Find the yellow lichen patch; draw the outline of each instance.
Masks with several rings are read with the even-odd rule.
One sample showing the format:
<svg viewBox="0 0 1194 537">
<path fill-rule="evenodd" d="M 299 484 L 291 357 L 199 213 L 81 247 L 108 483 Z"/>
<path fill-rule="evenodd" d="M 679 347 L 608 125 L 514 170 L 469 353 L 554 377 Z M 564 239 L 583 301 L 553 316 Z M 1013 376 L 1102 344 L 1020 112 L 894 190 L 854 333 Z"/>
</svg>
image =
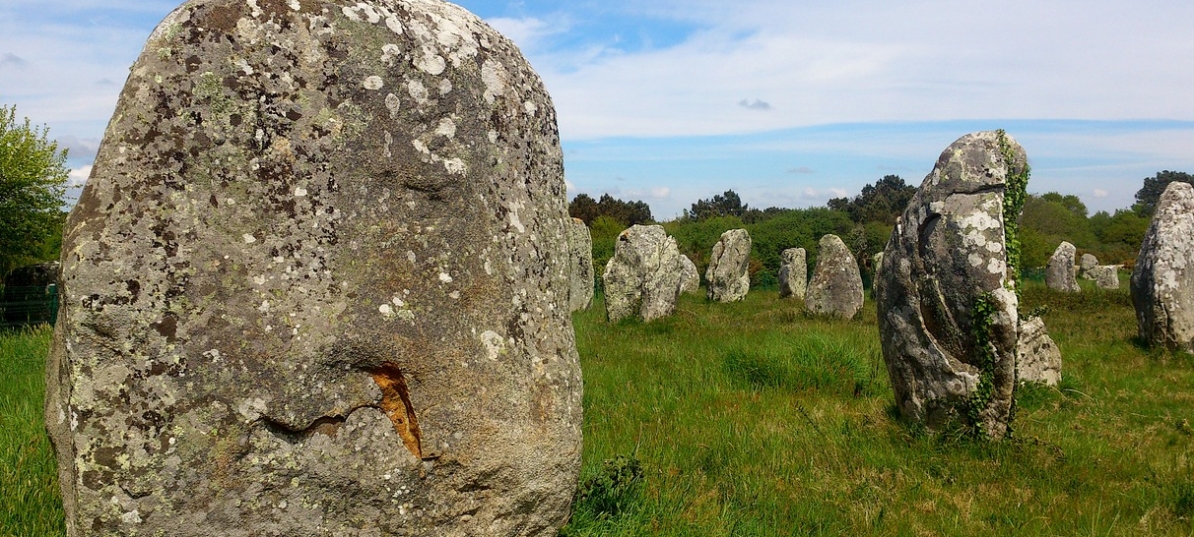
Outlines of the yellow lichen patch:
<svg viewBox="0 0 1194 537">
<path fill-rule="evenodd" d="M 421 439 L 417 418 L 410 400 L 408 388 L 405 379 L 400 370 L 395 364 L 387 363 L 371 372 L 373 379 L 382 392 L 382 399 L 380 406 L 393 423 L 396 431 L 403 440 L 406 447 L 417 458 L 422 458 Z"/>
</svg>

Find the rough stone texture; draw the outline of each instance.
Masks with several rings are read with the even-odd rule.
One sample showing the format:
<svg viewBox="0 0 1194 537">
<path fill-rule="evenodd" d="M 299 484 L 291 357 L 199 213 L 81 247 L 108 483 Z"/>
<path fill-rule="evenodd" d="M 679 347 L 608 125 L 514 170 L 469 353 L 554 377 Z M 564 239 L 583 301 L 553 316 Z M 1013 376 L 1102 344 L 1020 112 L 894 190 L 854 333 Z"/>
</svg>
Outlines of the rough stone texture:
<svg viewBox="0 0 1194 537">
<path fill-rule="evenodd" d="M 1017 372 L 1020 384 L 1031 383 L 1041 383 L 1051 386 L 1057 386 L 1061 380 L 1062 356 L 1058 347 L 1047 333 L 1043 320 L 1039 316 L 1020 323 L 1017 352 Z"/>
<path fill-rule="evenodd" d="M 681 293 L 689 293 L 698 292 L 700 288 L 700 277 L 698 269 L 691 259 L 684 255 L 681 255 Z"/>
<path fill-rule="evenodd" d="M 1087 271 L 1088 276 L 1095 281 L 1096 285 L 1101 289 L 1116 290 L 1120 289 L 1120 282 L 1118 274 L 1120 265 L 1099 265 Z"/>
<path fill-rule="evenodd" d="M 584 221 L 574 218 L 569 229 L 570 265 L 570 288 L 569 293 L 571 312 L 586 309 L 592 304 L 594 285 L 594 273 L 592 253 L 592 241 L 590 231 Z"/>
<path fill-rule="evenodd" d="M 1062 242 L 1049 259 L 1046 269 L 1045 281 L 1048 287 L 1055 290 L 1067 292 L 1080 292 L 1081 290 L 1076 281 L 1074 264 L 1076 251 L 1075 246 L 1067 242 Z"/>
<path fill-rule="evenodd" d="M 130 74 L 83 194 L 68 220 L 63 251 L 63 304 L 49 363 L 46 419 L 58 458 L 69 535 L 218 536 L 554 535 L 568 515 L 580 462 L 582 384 L 568 307 L 568 225 L 562 165 L 554 109 L 539 79 L 512 43 L 457 6 L 425 0 L 336 3 L 314 0 L 197 0 L 176 9 L 154 31 Z"/>
<path fill-rule="evenodd" d="M 1093 254 L 1085 253 L 1080 258 L 1078 274 L 1080 278 L 1089 279 L 1095 279 L 1090 275 L 1090 271 L 1100 265 L 1098 260 Z"/>
<path fill-rule="evenodd" d="M 831 234 L 822 237 L 819 242 L 817 261 L 805 295 L 805 308 L 811 313 L 849 319 L 854 317 L 862 308 L 864 299 L 863 285 L 858 265 L 850 251 L 839 237 Z"/>
<path fill-rule="evenodd" d="M 879 271 L 882 265 L 883 256 L 883 252 L 878 252 L 871 258 L 872 264 L 872 269 L 874 273 L 873 281 L 877 281 L 879 278 Z"/>
<path fill-rule="evenodd" d="M 683 282 L 683 256 L 679 252 L 675 239 L 667 235 L 661 225 L 635 225 L 620 234 L 615 244 L 615 254 L 607 264 L 603 277 L 607 317 L 612 323 L 634 315 L 648 321 L 672 315 Z"/>
<path fill-rule="evenodd" d="M 1017 142 L 994 131 L 965 135 L 945 150 L 900 218 L 887 245 L 876 290 L 879 327 L 884 356 L 898 406 L 903 414 L 936 430 L 958 420 L 992 438 L 1005 436 L 1013 402 L 1018 321 L 1017 298 L 1009 278 L 1004 212 L 1009 177 L 1026 177 L 1026 156 Z M 1022 186 L 1013 193 L 1024 195 Z M 1005 159 L 1004 148 L 1013 158 Z"/>
<path fill-rule="evenodd" d="M 1131 293 L 1136 312 L 1140 337 L 1152 345 L 1194 353 L 1194 187 L 1186 183 L 1174 182 L 1168 186 L 1158 202 L 1157 209 L 1141 247 L 1131 279 Z"/>
<path fill-rule="evenodd" d="M 735 229 L 724 232 L 717 243 L 713 247 L 705 276 L 707 283 L 707 296 L 709 300 L 719 302 L 732 302 L 744 299 L 750 288 L 749 264 L 752 241 L 746 229 Z"/>
<path fill-rule="evenodd" d="M 807 268 L 806 251 L 802 248 L 792 248 L 784 250 L 781 254 L 781 266 L 778 273 L 780 289 L 780 298 L 793 298 L 804 299 L 807 289 Z"/>
</svg>

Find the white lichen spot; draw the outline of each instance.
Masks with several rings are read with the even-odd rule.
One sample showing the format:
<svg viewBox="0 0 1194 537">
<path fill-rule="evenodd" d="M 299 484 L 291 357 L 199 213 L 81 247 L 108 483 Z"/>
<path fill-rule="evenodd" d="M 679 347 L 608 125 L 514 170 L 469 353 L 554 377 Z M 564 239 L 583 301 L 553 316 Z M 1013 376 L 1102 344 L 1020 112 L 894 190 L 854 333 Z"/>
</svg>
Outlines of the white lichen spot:
<svg viewBox="0 0 1194 537">
<path fill-rule="evenodd" d="M 253 399 L 246 399 L 239 402 L 236 407 L 236 411 L 244 418 L 246 423 L 251 423 L 267 412 L 268 408 L 266 402 L 260 398 Z"/>
<path fill-rule="evenodd" d="M 429 148 L 423 141 L 416 139 L 412 141 L 412 145 L 415 149 L 421 153 L 429 155 L 432 153 Z"/>
<path fill-rule="evenodd" d="M 258 240 L 251 234 L 246 233 L 242 235 L 243 240 L 246 244 L 250 244 L 254 243 Z"/>
<path fill-rule="evenodd" d="M 247 60 L 242 58 L 237 60 L 236 64 L 243 74 L 248 75 L 252 75 L 256 72 L 250 64 L 249 64 Z"/>
<path fill-rule="evenodd" d="M 342 7 L 342 13 L 348 18 L 353 21 L 359 22 L 363 20 L 361 18 L 354 7 Z"/>
<path fill-rule="evenodd" d="M 381 77 L 376 75 L 371 75 L 373 76 L 366 77 L 363 82 L 363 87 L 368 90 L 381 90 L 384 86 L 384 82 Z"/>
<path fill-rule="evenodd" d="M 983 256 L 977 253 L 971 253 L 968 257 L 968 261 L 972 267 L 978 267 L 982 265 L 984 260 Z"/>
<path fill-rule="evenodd" d="M 441 282 L 444 283 L 450 283 L 454 280 L 453 279 L 449 274 L 445 272 L 441 272 L 438 277 Z"/>
<path fill-rule="evenodd" d="M 420 70 L 433 76 L 437 76 L 444 72 L 446 68 L 446 62 L 443 57 L 437 54 L 433 51 L 425 48 L 422 55 L 414 60 L 414 66 Z"/>
<path fill-rule="evenodd" d="M 528 100 L 524 102 L 524 109 L 527 115 L 533 116 L 537 113 L 538 107 L 534 102 Z"/>
<path fill-rule="evenodd" d="M 407 259 L 412 265 L 417 264 L 417 258 L 416 254 L 412 251 L 408 251 L 406 254 Z"/>
<path fill-rule="evenodd" d="M 504 95 L 508 89 L 509 83 L 509 76 L 504 65 L 494 60 L 486 60 L 482 66 L 481 75 L 482 81 L 485 87 L 483 94 L 484 99 L 491 104 L 495 102 L 496 98 Z"/>
<path fill-rule="evenodd" d="M 287 5 L 294 11 L 301 11 L 301 4 L 299 0 L 288 0 Z"/>
<path fill-rule="evenodd" d="M 393 15 L 391 15 L 386 18 L 385 23 L 387 27 L 393 32 L 398 35 L 402 34 L 404 30 L 403 26 L 398 18 Z"/>
<path fill-rule="evenodd" d="M 405 306 L 405 302 L 399 297 L 397 296 L 393 296 L 391 302 L 396 306 L 400 308 L 404 307 Z"/>
<path fill-rule="evenodd" d="M 392 93 L 389 93 L 385 99 L 385 104 L 390 113 L 392 118 L 396 118 L 400 112 L 401 104 L 399 97 Z"/>
<path fill-rule="evenodd" d="M 499 357 L 505 350 L 505 343 L 502 337 L 498 334 L 492 331 L 485 331 L 480 335 L 483 345 L 485 346 L 487 358 L 492 361 L 497 361 Z"/>
<path fill-rule="evenodd" d="M 990 273 L 995 274 L 1004 274 L 1005 270 L 1005 265 L 1004 261 L 998 258 L 993 258 L 989 261 L 987 269 Z"/>
<path fill-rule="evenodd" d="M 444 159 L 443 164 L 447 172 L 454 175 L 466 175 L 467 171 L 467 166 L 461 158 Z"/>
<path fill-rule="evenodd" d="M 133 511 L 125 513 L 121 515 L 121 519 L 124 524 L 138 524 L 143 523 L 138 510 L 133 510 Z"/>
<path fill-rule="evenodd" d="M 411 98 L 412 98 L 419 104 L 425 104 L 429 98 L 429 93 L 420 80 L 409 80 L 407 83 L 407 91 Z"/>
<path fill-rule="evenodd" d="M 459 291 L 454 291 L 450 293 L 449 294 L 450 298 L 455 299 L 459 299 L 461 295 Z"/>
<path fill-rule="evenodd" d="M 383 304 L 379 308 L 379 312 L 386 317 L 390 317 L 394 315 L 394 311 L 390 304 Z"/>
<path fill-rule="evenodd" d="M 442 118 L 438 124 L 435 133 L 448 138 L 452 138 L 455 136 L 457 128 L 455 122 L 450 118 Z"/>
<path fill-rule="evenodd" d="M 441 96 L 445 96 L 451 92 L 453 88 L 453 85 L 450 79 L 445 78 L 440 80 L 438 87 L 438 90 Z"/>
<path fill-rule="evenodd" d="M 262 302 L 260 306 L 257 308 L 259 312 L 264 313 L 268 313 L 266 312 L 270 311 L 271 306 L 268 300 Z"/>
<path fill-rule="evenodd" d="M 257 285 L 263 285 L 267 282 L 267 277 L 264 275 L 258 275 L 253 278 L 253 282 Z"/>
<path fill-rule="evenodd" d="M 294 196 L 297 197 L 303 197 L 307 196 L 308 192 L 305 188 L 301 187 L 297 187 L 294 192 Z"/>
<path fill-rule="evenodd" d="M 488 139 L 490 143 L 496 143 L 498 139 L 499 135 L 497 131 L 495 130 L 489 130 L 487 134 L 488 134 Z"/>
</svg>

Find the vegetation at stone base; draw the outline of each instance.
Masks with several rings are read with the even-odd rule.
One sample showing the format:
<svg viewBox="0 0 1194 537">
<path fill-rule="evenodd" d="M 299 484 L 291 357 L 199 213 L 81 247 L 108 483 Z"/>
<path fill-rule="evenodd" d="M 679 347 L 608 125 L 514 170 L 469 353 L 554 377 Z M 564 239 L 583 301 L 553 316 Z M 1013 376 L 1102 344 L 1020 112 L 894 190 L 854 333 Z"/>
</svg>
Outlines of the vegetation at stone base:
<svg viewBox="0 0 1194 537">
<path fill-rule="evenodd" d="M 55 462 L 44 426 L 42 411 L 45 363 L 52 336 L 52 329 L 42 324 L 39 328 L 16 331 L 0 331 L 0 507 L 0 536 L 42 536 L 49 537 L 65 535 L 65 530 Z"/>
<path fill-rule="evenodd" d="M 1014 439 L 991 443 L 956 436 L 923 434 L 898 419 L 880 353 L 873 302 L 857 321 L 833 321 L 805 316 L 797 302 L 779 300 L 773 292 L 752 292 L 743 303 L 710 304 L 695 296 L 683 296 L 675 316 L 655 322 L 606 323 L 599 304 L 574 316 L 585 379 L 585 436 L 582 483 L 617 482 L 610 468 L 638 461 L 643 479 L 625 488 L 615 513 L 581 501 L 563 536 L 859 535 L 1189 535 L 1194 529 L 1194 399 L 1184 392 L 1194 379 L 1194 357 L 1146 351 L 1136 344 L 1134 317 L 1126 289 L 1105 292 L 1084 281 L 1082 294 L 1056 293 L 1029 277 L 1024 279 L 1023 310 L 1039 310 L 1066 359 L 1061 388 L 1020 388 Z"/>
<path fill-rule="evenodd" d="M 61 208 L 69 171 L 65 165 L 67 150 L 59 151 L 56 142 L 47 140 L 47 128 L 32 127 L 27 117 L 22 124 L 16 121 L 16 107 L 0 106 L 0 280 L 13 269 L 26 264 L 57 258 L 61 243 L 63 215 Z"/>
</svg>

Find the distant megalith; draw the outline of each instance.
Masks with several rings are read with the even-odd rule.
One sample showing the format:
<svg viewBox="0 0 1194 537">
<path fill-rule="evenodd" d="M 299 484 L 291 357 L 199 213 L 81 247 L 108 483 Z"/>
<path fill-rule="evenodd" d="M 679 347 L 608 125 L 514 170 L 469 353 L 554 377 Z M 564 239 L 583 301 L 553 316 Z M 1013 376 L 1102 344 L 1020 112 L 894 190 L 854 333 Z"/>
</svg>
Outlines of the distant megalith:
<svg viewBox="0 0 1194 537">
<path fill-rule="evenodd" d="M 945 150 L 898 221 L 885 250 L 877 293 L 878 322 L 884 356 L 898 406 L 904 416 L 937 430 L 956 422 L 983 437 L 1002 438 L 1008 430 L 1014 391 L 1018 320 L 1015 284 L 1018 249 L 1015 226 L 1022 208 L 1028 176 L 1026 153 L 1011 137 L 999 131 L 965 135 Z"/>
<path fill-rule="evenodd" d="M 841 239 L 835 235 L 829 234 L 822 237 L 819 242 L 817 261 L 805 295 L 805 309 L 814 314 L 849 319 L 854 317 L 862 308 L 864 298 L 862 281 L 858 265 L 850 251 Z"/>
<path fill-rule="evenodd" d="M 1079 277 L 1086 279 L 1094 279 L 1090 273 L 1095 267 L 1099 266 L 1099 262 L 1096 256 L 1085 252 L 1080 258 L 1078 272 Z"/>
<path fill-rule="evenodd" d="M 1020 384 L 1031 383 L 1037 383 L 1052 386 L 1057 386 L 1061 380 L 1062 356 L 1058 347 L 1048 334 L 1043 321 L 1039 316 L 1020 323 L 1017 347 L 1017 369 Z"/>
<path fill-rule="evenodd" d="M 713 248 L 705 276 L 707 283 L 707 296 L 709 300 L 719 302 L 732 302 L 744 299 L 750 288 L 749 264 L 752 240 L 745 228 L 725 231 Z"/>
<path fill-rule="evenodd" d="M 802 248 L 791 248 L 784 250 L 781 254 L 781 264 L 778 274 L 780 289 L 779 293 L 781 298 L 793 298 L 804 299 L 807 288 L 807 270 L 806 251 Z"/>
<path fill-rule="evenodd" d="M 154 31 L 130 75 L 81 198 L 69 217 L 63 248 L 63 305 L 49 362 L 46 419 L 57 457 L 69 535 L 261 536 L 372 535 L 555 535 L 568 516 L 580 463 L 582 382 L 569 314 L 569 226 L 555 113 L 543 84 L 512 43 L 460 7 L 430 0 L 352 2 L 195 0 L 175 10 Z"/>
<path fill-rule="evenodd" d="M 691 259 L 684 255 L 680 255 L 681 269 L 681 293 L 691 293 L 699 291 L 700 287 L 700 277 L 698 269 Z"/>
<path fill-rule="evenodd" d="M 1100 265 L 1090 269 L 1087 273 L 1090 278 L 1094 280 L 1097 287 L 1101 289 L 1112 290 L 1117 290 L 1120 288 L 1119 271 L 1120 265 Z"/>
<path fill-rule="evenodd" d="M 607 316 L 612 323 L 634 315 L 648 321 L 672 315 L 681 290 L 684 256 L 680 254 L 675 239 L 667 235 L 661 225 L 635 225 L 619 234 L 615 244 L 615 254 L 607 264 L 603 278 Z"/>
<path fill-rule="evenodd" d="M 1067 292 L 1080 292 L 1081 290 L 1076 281 L 1074 264 L 1076 251 L 1074 245 L 1063 241 L 1049 259 L 1046 269 L 1045 280 L 1048 287 L 1055 290 Z"/>
<path fill-rule="evenodd" d="M 592 251 L 592 241 L 590 231 L 582 219 L 573 218 L 568 231 L 570 274 L 569 300 L 571 311 L 587 309 L 592 303 L 594 284 L 595 284 Z"/>
<path fill-rule="evenodd" d="M 1173 350 L 1194 353 L 1194 187 L 1187 183 L 1172 182 L 1162 195 L 1138 256 L 1131 280 L 1131 292 L 1137 318 L 1140 337 L 1151 344 Z"/>
</svg>

